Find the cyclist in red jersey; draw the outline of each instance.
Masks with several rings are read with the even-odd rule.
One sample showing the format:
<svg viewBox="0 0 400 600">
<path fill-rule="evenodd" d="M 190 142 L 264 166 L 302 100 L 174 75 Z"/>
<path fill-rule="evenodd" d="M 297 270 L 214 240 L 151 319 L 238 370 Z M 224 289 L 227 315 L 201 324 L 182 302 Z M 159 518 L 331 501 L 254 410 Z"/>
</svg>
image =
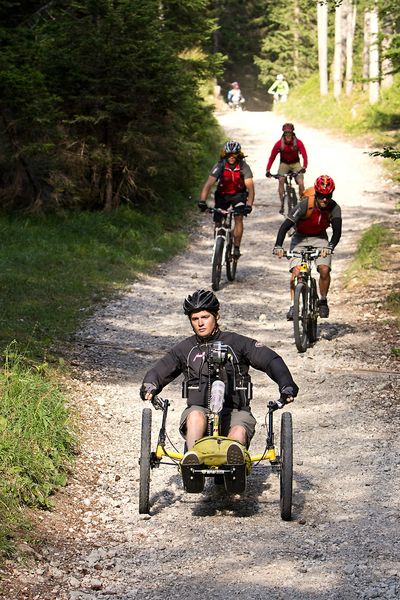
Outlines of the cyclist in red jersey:
<svg viewBox="0 0 400 600">
<path fill-rule="evenodd" d="M 281 259 L 284 255 L 283 244 L 287 232 L 294 226 L 295 232 L 291 240 L 290 250 L 298 251 L 309 246 L 322 249 L 321 255 L 315 260 L 319 274 L 319 289 L 320 293 L 319 308 L 319 314 L 321 318 L 326 318 L 330 315 L 327 300 L 327 296 L 331 280 L 331 266 L 332 252 L 340 240 L 342 228 L 341 207 L 331 198 L 335 187 L 333 179 L 327 175 L 321 175 L 316 180 L 313 187 L 305 190 L 305 197 L 289 214 L 281 226 L 278 232 L 273 253 Z M 293 304 L 295 279 L 299 272 L 300 257 L 293 257 L 290 262 L 291 278 L 290 283 L 291 305 L 287 314 L 287 320 L 293 320 Z M 332 236 L 328 242 L 327 231 L 328 227 L 332 227 Z"/>
<path fill-rule="evenodd" d="M 296 176 L 295 180 L 298 185 L 300 198 L 304 192 L 304 180 L 303 173 L 305 173 L 308 163 L 307 153 L 303 142 L 297 138 L 294 132 L 294 125 L 291 123 L 285 123 L 282 127 L 283 133 L 281 139 L 277 141 L 274 145 L 266 167 L 266 177 L 271 177 L 270 170 L 278 154 L 280 154 L 280 163 L 278 171 L 278 175 L 284 175 L 291 171 L 295 172 L 302 171 Z M 284 212 L 283 200 L 284 194 L 284 177 L 279 177 L 278 192 L 280 200 L 280 215 Z M 303 166 L 301 166 L 299 153 L 302 157 L 303 161 Z"/>
<path fill-rule="evenodd" d="M 206 201 L 210 192 L 212 187 L 218 182 L 217 188 L 215 192 L 215 207 L 225 209 L 233 206 L 243 214 L 235 214 L 233 235 L 234 243 L 234 254 L 235 258 L 240 258 L 240 246 L 243 233 L 243 216 L 249 214 L 252 210 L 255 194 L 254 184 L 252 171 L 245 160 L 242 152 L 240 143 L 232 140 L 225 143 L 221 153 L 221 159 L 213 167 L 208 178 L 205 183 L 201 192 L 198 204 L 199 208 L 204 212 L 207 208 Z M 220 223 L 221 219 L 219 214 L 214 212 L 214 220 L 216 228 Z"/>
</svg>

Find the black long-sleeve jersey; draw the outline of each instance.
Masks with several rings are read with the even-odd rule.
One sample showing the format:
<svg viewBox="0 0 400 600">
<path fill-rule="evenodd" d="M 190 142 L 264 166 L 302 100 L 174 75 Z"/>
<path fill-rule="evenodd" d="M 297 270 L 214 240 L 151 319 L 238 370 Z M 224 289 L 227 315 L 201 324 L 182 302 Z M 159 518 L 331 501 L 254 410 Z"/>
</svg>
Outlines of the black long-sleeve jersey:
<svg viewBox="0 0 400 600">
<path fill-rule="evenodd" d="M 219 330 L 205 342 L 195 335 L 185 339 L 176 345 L 155 364 L 145 375 L 143 383 L 151 383 L 157 386 L 157 394 L 169 383 L 182 374 L 184 375 L 185 387 L 188 391 L 187 398 L 188 405 L 207 406 L 209 397 L 209 386 L 217 377 L 217 371 L 209 358 L 210 347 L 216 341 L 228 346 L 230 357 L 224 366 L 225 394 L 224 407 L 249 410 L 247 397 L 245 392 L 251 379 L 249 373 L 249 367 L 265 372 L 278 386 L 280 391 L 287 386 L 293 387 L 294 396 L 297 396 L 298 389 L 283 359 L 273 350 L 251 338 L 232 332 L 224 332 Z"/>
</svg>

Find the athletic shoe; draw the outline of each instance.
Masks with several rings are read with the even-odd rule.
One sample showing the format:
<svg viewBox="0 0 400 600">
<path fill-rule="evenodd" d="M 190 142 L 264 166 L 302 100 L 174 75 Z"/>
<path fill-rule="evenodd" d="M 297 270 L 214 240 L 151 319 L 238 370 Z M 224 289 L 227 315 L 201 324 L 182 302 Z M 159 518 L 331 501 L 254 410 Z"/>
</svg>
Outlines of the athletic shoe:
<svg viewBox="0 0 400 600">
<path fill-rule="evenodd" d="M 319 302 L 318 306 L 319 312 L 319 316 L 322 318 L 328 318 L 329 316 L 329 307 L 326 299 L 320 299 Z"/>
<path fill-rule="evenodd" d="M 232 442 L 228 448 L 227 453 L 227 466 L 231 468 L 231 472 L 226 473 L 224 476 L 225 488 L 230 493 L 239 494 L 245 491 L 246 487 L 246 469 L 244 451 L 242 446 L 237 442 Z"/>
<path fill-rule="evenodd" d="M 240 257 L 241 256 L 240 247 L 236 246 L 235 245 L 233 255 L 234 259 L 238 260 Z"/>
<path fill-rule="evenodd" d="M 287 313 L 286 317 L 288 321 L 293 321 L 294 309 L 294 305 L 290 306 L 289 311 Z"/>
<path fill-rule="evenodd" d="M 183 456 L 180 465 L 183 483 L 185 491 L 189 493 L 199 493 L 203 492 L 205 479 L 204 475 L 196 470 L 196 467 L 200 467 L 201 465 L 198 455 L 195 451 L 189 451 Z"/>
</svg>

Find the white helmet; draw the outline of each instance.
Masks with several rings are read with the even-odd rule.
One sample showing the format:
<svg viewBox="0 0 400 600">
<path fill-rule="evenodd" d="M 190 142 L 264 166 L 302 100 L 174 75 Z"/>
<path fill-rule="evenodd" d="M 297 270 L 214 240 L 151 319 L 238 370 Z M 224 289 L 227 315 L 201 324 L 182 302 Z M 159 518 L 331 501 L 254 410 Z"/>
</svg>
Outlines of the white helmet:
<svg viewBox="0 0 400 600">
<path fill-rule="evenodd" d="M 284 78 L 285 77 L 281 74 L 278 74 L 276 77 L 277 80 L 283 80 Z"/>
</svg>

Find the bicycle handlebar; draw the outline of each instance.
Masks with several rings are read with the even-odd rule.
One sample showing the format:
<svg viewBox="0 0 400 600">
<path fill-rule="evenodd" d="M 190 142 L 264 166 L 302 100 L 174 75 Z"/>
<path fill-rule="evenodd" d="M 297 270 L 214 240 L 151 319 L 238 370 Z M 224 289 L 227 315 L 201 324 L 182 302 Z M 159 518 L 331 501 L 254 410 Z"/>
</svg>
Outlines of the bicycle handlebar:
<svg viewBox="0 0 400 600">
<path fill-rule="evenodd" d="M 313 259 L 317 258 L 320 256 L 322 249 L 316 248 L 312 249 L 314 250 L 309 250 L 307 249 L 303 251 L 288 251 L 284 250 L 284 256 L 288 259 L 296 257 L 302 258 L 306 254 L 308 258 Z"/>
<path fill-rule="evenodd" d="M 285 178 L 286 179 L 290 178 L 294 178 L 303 173 L 303 169 L 298 170 L 300 171 L 291 171 L 286 174 L 272 174 L 271 172 L 270 176 L 273 178 L 278 179 L 281 177 Z"/>
</svg>

